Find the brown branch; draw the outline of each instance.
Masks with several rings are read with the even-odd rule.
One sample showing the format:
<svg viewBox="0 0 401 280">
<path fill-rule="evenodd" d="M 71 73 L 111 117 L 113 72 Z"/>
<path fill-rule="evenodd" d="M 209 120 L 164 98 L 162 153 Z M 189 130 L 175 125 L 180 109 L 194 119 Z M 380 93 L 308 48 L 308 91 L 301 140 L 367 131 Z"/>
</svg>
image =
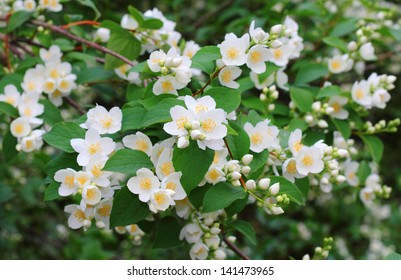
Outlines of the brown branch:
<svg viewBox="0 0 401 280">
<path fill-rule="evenodd" d="M 125 57 L 105 47 L 77 36 L 64 29 L 61 27 L 57 26 L 38 20 L 31 20 L 30 23 L 37 26 L 41 26 L 52 31 L 60 34 L 65 36 L 66 37 L 86 45 L 99 51 L 113 56 L 121 60 L 129 65 L 134 66 L 134 63 Z"/>
<path fill-rule="evenodd" d="M 8 34 L 5 34 L 4 39 L 4 49 L 6 60 L 6 65 L 10 73 L 12 70 L 12 68 L 10 58 L 10 51 L 9 38 Z M 9 13 L 5 18 L 6 25 L 8 25 L 8 22 L 11 15 Z"/>
<path fill-rule="evenodd" d="M 223 240 L 231 250 L 232 250 L 240 257 L 244 260 L 250 260 L 250 258 L 246 255 L 237 247 L 225 237 L 224 236 Z"/>
<path fill-rule="evenodd" d="M 202 93 L 203 93 L 203 92 L 206 88 L 206 87 L 210 85 L 213 80 L 213 79 L 217 77 L 219 73 L 225 66 L 223 66 L 223 67 L 219 69 L 214 73 L 206 84 L 200 89 L 191 95 L 193 96 L 193 97 L 198 95 Z"/>
<path fill-rule="evenodd" d="M 84 25 L 89 25 L 96 26 L 100 25 L 100 23 L 95 21 L 87 20 L 84 20 L 80 21 L 74 22 L 61 26 L 61 28 L 66 29 L 68 29 L 73 26 Z"/>
<path fill-rule="evenodd" d="M 82 115 L 86 114 L 86 110 L 81 107 L 78 103 L 69 96 L 65 96 L 67 97 L 64 97 L 67 102 L 68 103 L 73 107 Z"/>
</svg>

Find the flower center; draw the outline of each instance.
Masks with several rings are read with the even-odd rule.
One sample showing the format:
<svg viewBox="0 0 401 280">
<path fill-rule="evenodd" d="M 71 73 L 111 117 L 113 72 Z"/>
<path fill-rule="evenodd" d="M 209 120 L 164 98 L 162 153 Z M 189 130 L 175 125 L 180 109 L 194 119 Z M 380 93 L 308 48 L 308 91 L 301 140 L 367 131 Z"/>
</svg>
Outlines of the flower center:
<svg viewBox="0 0 401 280">
<path fill-rule="evenodd" d="M 335 113 L 338 113 L 341 109 L 342 108 L 340 104 L 337 102 L 333 102 L 335 103 L 331 104 L 331 106 L 334 110 Z"/>
<path fill-rule="evenodd" d="M 251 135 L 251 139 L 250 139 L 253 144 L 258 145 L 262 143 L 262 139 L 263 139 L 262 135 L 259 133 L 255 133 Z"/>
<path fill-rule="evenodd" d="M 238 49 L 234 47 L 231 47 L 227 52 L 227 57 L 231 59 L 234 59 L 238 57 Z"/>
<path fill-rule="evenodd" d="M 145 179 L 141 179 L 140 182 L 140 186 L 142 190 L 150 190 L 151 188 L 151 180 L 148 178 L 143 178 Z"/>
<path fill-rule="evenodd" d="M 161 170 L 164 176 L 168 176 L 169 175 L 175 171 L 173 165 L 171 161 L 168 161 L 164 163 L 163 164 L 161 168 Z"/>
<path fill-rule="evenodd" d="M 275 59 L 280 59 L 282 57 L 283 53 L 281 49 L 276 49 L 274 50 L 274 54 L 273 54 Z"/>
<path fill-rule="evenodd" d="M 215 169 L 213 169 L 209 172 L 208 176 L 210 180 L 211 179 L 212 181 L 216 181 L 220 176 L 219 172 Z"/>
<path fill-rule="evenodd" d="M 169 81 L 163 81 L 162 83 L 161 81 L 161 86 L 164 93 L 166 93 L 174 91 L 174 87 L 172 83 Z"/>
<path fill-rule="evenodd" d="M 64 179 L 64 184 L 68 186 L 70 188 L 72 188 L 74 185 L 74 176 L 66 176 L 65 181 Z"/>
<path fill-rule="evenodd" d="M 295 174 L 297 171 L 296 166 L 296 162 L 292 160 L 292 161 L 289 162 L 286 168 L 286 171 L 290 174 Z"/>
<path fill-rule="evenodd" d="M 99 142 L 95 142 L 97 143 L 91 144 L 90 143 L 89 148 L 88 150 L 91 156 L 97 153 L 102 151 L 102 150 L 101 146 Z"/>
<path fill-rule="evenodd" d="M 136 149 L 141 151 L 146 152 L 148 149 L 148 144 L 143 140 L 138 140 L 136 143 Z"/>
<path fill-rule="evenodd" d="M 204 131 L 208 132 L 212 132 L 217 125 L 217 123 L 213 120 L 209 118 L 209 119 L 206 120 L 202 122 L 201 126 Z"/>
<path fill-rule="evenodd" d="M 111 210 L 111 206 L 107 204 L 106 205 L 102 205 L 104 206 L 99 209 L 98 210 L 99 215 L 105 217 L 106 217 L 110 216 Z"/>
<path fill-rule="evenodd" d="M 155 200 L 157 204 L 165 204 L 166 200 L 166 196 L 165 195 L 161 193 L 158 193 L 154 195 L 154 200 Z"/>
<path fill-rule="evenodd" d="M 94 176 L 95 178 L 96 176 L 96 178 L 101 176 L 101 174 L 102 174 L 100 165 L 95 165 L 93 166 L 91 171 Z"/>
<path fill-rule="evenodd" d="M 179 129 L 183 129 L 188 122 L 188 120 L 186 116 L 182 116 L 180 117 L 176 120 L 176 124 L 178 128 Z"/>
<path fill-rule="evenodd" d="M 173 182 L 169 182 L 166 186 L 166 188 L 172 190 L 176 190 L 174 189 L 178 186 Z"/>
<path fill-rule="evenodd" d="M 307 155 L 306 154 L 302 160 L 302 163 L 307 167 L 311 167 L 309 166 L 313 165 L 314 161 L 312 157 L 313 156 Z"/>
<path fill-rule="evenodd" d="M 101 124 L 103 127 L 103 128 L 107 129 L 111 127 L 113 124 L 113 119 L 109 117 L 106 117 L 100 120 Z"/>
<path fill-rule="evenodd" d="M 262 62 L 262 55 L 260 51 L 253 51 L 252 53 L 251 51 L 250 58 L 251 62 L 256 63 L 260 62 L 261 60 Z"/>
<path fill-rule="evenodd" d="M 331 66 L 333 70 L 339 70 L 341 66 L 341 62 L 337 60 L 335 60 L 331 62 Z"/>
<path fill-rule="evenodd" d="M 75 218 L 80 222 L 82 222 L 85 218 L 86 217 L 84 212 L 80 210 L 76 210 L 74 214 Z"/>
<path fill-rule="evenodd" d="M 225 70 L 222 74 L 221 79 L 222 77 L 223 82 L 228 83 L 232 80 L 232 74 L 230 70 Z"/>
</svg>

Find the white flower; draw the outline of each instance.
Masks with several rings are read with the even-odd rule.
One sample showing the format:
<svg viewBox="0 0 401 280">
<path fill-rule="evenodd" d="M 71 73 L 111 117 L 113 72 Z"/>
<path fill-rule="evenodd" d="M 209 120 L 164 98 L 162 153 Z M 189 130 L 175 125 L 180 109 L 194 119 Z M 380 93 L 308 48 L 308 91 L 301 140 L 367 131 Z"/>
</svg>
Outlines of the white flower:
<svg viewBox="0 0 401 280">
<path fill-rule="evenodd" d="M 85 168 L 85 171 L 92 177 L 92 181 L 97 185 L 101 187 L 107 187 L 110 183 L 109 177 L 112 175 L 112 172 L 106 171 L 102 171 L 102 170 L 108 159 L 107 156 L 99 154 L 95 154 L 89 161 Z"/>
<path fill-rule="evenodd" d="M 177 89 L 181 89 L 186 86 L 184 84 L 184 86 L 180 83 L 172 76 L 161 76 L 156 82 L 153 86 L 153 92 L 155 95 L 159 95 L 167 93 L 170 93 L 178 96 Z"/>
<path fill-rule="evenodd" d="M 255 152 L 258 153 L 262 152 L 265 149 L 270 149 L 277 148 L 279 145 L 278 135 L 279 131 L 276 126 L 268 126 L 268 121 L 263 121 L 258 123 L 255 127 L 249 122 L 245 123 L 244 128 L 248 135 L 250 139 L 250 149 Z"/>
<path fill-rule="evenodd" d="M 59 186 L 58 192 L 60 196 L 68 196 L 74 194 L 77 190 L 75 182 L 75 177 L 76 173 L 77 172 L 72 169 L 68 168 L 66 169 L 62 169 L 56 172 L 54 176 L 54 180 L 61 183 L 60 188 Z"/>
<path fill-rule="evenodd" d="M 371 60 L 375 60 L 376 58 L 374 52 L 374 48 L 371 42 L 366 42 L 368 43 L 365 43 L 361 46 L 359 51 L 362 58 L 367 61 Z"/>
<path fill-rule="evenodd" d="M 241 38 L 237 38 L 236 34 L 230 33 L 225 36 L 225 40 L 220 44 L 220 54 L 221 52 L 223 62 L 228 66 L 240 66 L 246 63 L 246 51 L 249 45 L 249 34 L 244 34 Z"/>
<path fill-rule="evenodd" d="M 24 7 L 25 11 L 29 12 L 33 12 L 36 8 L 36 2 L 33 0 L 25 0 L 24 3 Z"/>
<path fill-rule="evenodd" d="M 59 2 L 59 0 L 40 0 L 39 5 L 40 3 L 40 7 L 42 7 L 48 9 L 49 11 L 58 12 L 62 10 L 62 6 Z"/>
<path fill-rule="evenodd" d="M 199 226 L 199 225 L 195 223 L 190 223 L 192 224 L 188 224 L 183 227 L 180 233 L 179 238 L 181 240 L 185 239 L 187 243 L 197 243 L 201 238 L 203 234 L 203 232 Z"/>
<path fill-rule="evenodd" d="M 107 200 L 104 200 L 100 201 L 100 203 L 96 205 L 95 209 L 95 213 L 94 217 L 96 220 L 97 221 L 102 221 L 104 224 L 106 229 L 109 229 L 110 225 L 110 216 L 113 203 L 113 200 L 111 199 Z"/>
<path fill-rule="evenodd" d="M 88 185 L 84 187 L 82 191 L 82 198 L 85 203 L 89 205 L 95 205 L 100 202 L 101 198 L 101 192 L 97 186 L 93 185 Z"/>
<path fill-rule="evenodd" d="M 60 78 L 57 83 L 57 90 L 58 90 L 64 95 L 62 96 L 66 96 L 70 94 L 72 90 L 76 88 L 76 84 L 75 81 L 77 77 L 73 74 L 69 74 L 64 77 Z"/>
<path fill-rule="evenodd" d="M 170 114 L 172 118 L 172 121 L 164 124 L 163 129 L 168 133 L 171 135 L 180 137 L 181 136 L 186 136 L 188 133 L 186 127 L 191 124 L 191 122 L 195 120 L 195 115 L 193 111 L 191 110 L 185 109 L 184 107 L 180 106 L 175 106 L 170 109 Z"/>
<path fill-rule="evenodd" d="M 32 151 L 40 149 L 43 144 L 43 141 L 42 136 L 44 133 L 44 131 L 42 130 L 35 130 L 28 136 L 22 138 L 20 142 L 20 149 L 25 152 L 32 152 Z"/>
<path fill-rule="evenodd" d="M 30 94 L 25 94 L 25 93 L 21 95 L 18 106 L 18 111 L 21 117 L 25 117 L 29 119 L 30 124 L 34 127 L 39 125 L 43 123 L 43 120 L 36 117 L 44 113 L 44 105 L 38 103 L 39 99 L 39 94 L 32 93 Z"/>
<path fill-rule="evenodd" d="M 188 57 L 189 59 L 193 59 L 192 58 L 200 48 L 200 46 L 193 41 L 188 41 L 187 43 L 186 41 L 185 47 L 182 53 L 182 55 Z"/>
<path fill-rule="evenodd" d="M 330 72 L 335 74 L 345 72 L 351 70 L 351 69 L 353 65 L 353 60 L 349 58 L 347 54 L 343 55 L 337 55 L 332 58 L 328 60 L 328 67 Z"/>
<path fill-rule="evenodd" d="M 187 197 L 187 195 L 181 184 L 180 179 L 182 175 L 182 172 L 173 172 L 162 180 L 161 185 L 161 189 L 169 189 L 175 192 L 171 197 L 175 200 L 182 200 Z"/>
<path fill-rule="evenodd" d="M 299 129 L 297 129 L 292 132 L 291 133 L 288 141 L 288 145 L 291 151 L 294 156 L 297 156 L 301 149 L 304 147 L 302 143 L 302 131 Z"/>
<path fill-rule="evenodd" d="M 11 122 L 10 129 L 12 135 L 17 138 L 28 136 L 31 132 L 31 127 L 29 123 L 29 119 L 25 117 L 19 117 Z"/>
<path fill-rule="evenodd" d="M 128 233 L 132 236 L 142 236 L 146 234 L 140 229 L 138 225 L 134 224 L 130 225 L 125 227 Z"/>
<path fill-rule="evenodd" d="M 201 260 L 205 260 L 207 257 L 209 252 L 209 248 L 204 244 L 202 242 L 198 242 L 191 247 L 190 252 L 190 256 L 192 260 L 198 259 Z"/>
<path fill-rule="evenodd" d="M 365 187 L 360 190 L 359 196 L 361 200 L 364 204 L 370 204 L 375 198 L 375 194 L 373 189 L 368 187 Z"/>
<path fill-rule="evenodd" d="M 92 128 L 87 131 L 85 135 L 85 139 L 81 139 L 75 138 L 70 140 L 72 148 L 78 153 L 77 161 L 80 166 L 86 166 L 89 162 L 92 157 L 99 154 L 106 156 L 113 152 L 116 146 L 115 142 L 111 138 L 107 137 L 101 138 L 98 131 Z"/>
<path fill-rule="evenodd" d="M 30 94 L 41 94 L 43 89 L 43 85 L 45 73 L 45 69 L 43 65 L 38 65 L 34 68 L 30 68 L 32 69 L 27 70 L 24 76 L 23 82 L 21 85 L 25 93 Z"/>
<path fill-rule="evenodd" d="M 150 198 L 149 204 L 149 208 L 152 212 L 156 213 L 159 211 L 165 211 L 170 206 L 175 205 L 175 203 L 172 197 L 173 197 L 175 193 L 173 190 L 169 189 L 157 189 L 151 193 Z"/>
<path fill-rule="evenodd" d="M 18 90 L 15 86 L 11 84 L 4 87 L 4 94 L 0 94 L 0 101 L 5 102 L 13 106 L 13 107 L 17 107 L 19 99 L 20 99 L 20 94 Z"/>
<path fill-rule="evenodd" d="M 289 158 L 291 159 L 287 159 L 283 164 L 283 168 L 282 166 L 283 172 L 283 176 L 291 182 L 293 183 L 295 182 L 295 178 L 302 178 L 305 176 L 303 175 L 302 175 L 298 172 L 295 158 Z"/>
<path fill-rule="evenodd" d="M 185 100 L 185 104 L 188 109 L 191 110 L 198 116 L 211 110 L 214 110 L 216 107 L 216 103 L 214 99 L 210 96 L 204 96 L 200 98 L 196 99 L 191 96 L 187 95 L 184 99 Z"/>
<path fill-rule="evenodd" d="M 173 137 L 171 137 L 159 143 L 156 143 L 153 147 L 151 152 L 151 156 L 150 158 L 153 164 L 156 165 L 159 158 L 165 148 L 171 149 L 174 145 L 176 141 L 175 140 Z"/>
<path fill-rule="evenodd" d="M 167 43 L 170 47 L 174 48 L 178 48 L 178 43 L 181 38 L 181 34 L 180 33 L 176 31 L 173 31 L 168 33 Z"/>
<path fill-rule="evenodd" d="M 324 168 L 324 164 L 322 158 L 323 158 L 323 154 L 321 150 L 317 147 L 304 147 L 304 148 L 300 150 L 300 151 L 296 157 L 296 166 L 299 173 L 299 174 L 303 175 L 307 175 L 310 173 L 316 174 L 321 172 Z"/>
<path fill-rule="evenodd" d="M 348 184 L 355 187 L 359 185 L 359 179 L 358 175 L 359 163 L 355 161 L 349 161 L 351 162 L 347 162 L 344 166 L 344 174 L 346 177 Z"/>
<path fill-rule="evenodd" d="M 180 218 L 187 219 L 188 219 L 192 209 L 191 203 L 189 202 L 188 198 L 184 198 L 186 199 L 176 201 L 175 209 L 177 214 Z"/>
<path fill-rule="evenodd" d="M 215 185 L 217 183 L 225 180 L 225 175 L 221 168 L 217 166 L 212 164 L 205 175 L 205 179 L 207 183 Z"/>
<path fill-rule="evenodd" d="M 160 155 L 155 166 L 156 168 L 156 173 L 159 179 L 161 180 L 175 172 L 175 171 L 172 160 L 172 149 L 170 148 L 165 148 Z"/>
<path fill-rule="evenodd" d="M 81 171 L 79 171 L 75 173 L 75 178 L 74 176 L 75 184 L 76 186 L 81 189 L 84 187 L 89 185 L 91 181 L 91 177 L 87 172 Z"/>
<path fill-rule="evenodd" d="M 372 101 L 373 105 L 376 107 L 383 109 L 386 107 L 386 103 L 389 101 L 391 97 L 387 90 L 380 88 L 376 90 L 375 90 L 373 94 Z"/>
<path fill-rule="evenodd" d="M 242 71 L 239 67 L 235 66 L 225 66 L 225 67 L 221 69 L 218 75 L 218 77 L 220 84 L 229 88 L 231 88 L 235 89 L 239 88 L 239 84 L 233 80 L 237 79 L 240 76 Z"/>
<path fill-rule="evenodd" d="M 257 74 L 253 72 L 250 72 L 250 78 L 253 83 L 254 83 L 256 88 L 260 90 L 261 90 L 266 87 L 270 86 L 274 81 L 274 74 L 269 75 L 269 76 L 262 81 L 259 81 L 259 78 Z"/>
<path fill-rule="evenodd" d="M 330 114 L 335 118 L 344 120 L 348 118 L 349 114 L 348 111 L 342 107 L 348 103 L 348 99 L 346 97 L 338 96 L 334 96 L 330 98 L 328 102 L 328 105 L 333 108 L 334 112 Z"/>
<path fill-rule="evenodd" d="M 87 114 L 87 119 L 85 123 L 80 126 L 84 128 L 96 130 L 100 134 L 107 134 L 105 133 L 112 134 L 117 132 L 121 129 L 122 123 L 122 112 L 120 108 L 114 107 L 108 111 L 102 106 L 97 105 L 96 107 L 89 110 Z"/>
<path fill-rule="evenodd" d="M 133 30 L 137 29 L 138 27 L 139 26 L 137 21 L 132 17 L 128 14 L 126 14 L 122 17 L 120 25 L 121 25 L 124 29 Z"/>
<path fill-rule="evenodd" d="M 249 32 L 251 38 L 256 44 L 260 44 L 264 42 L 269 38 L 269 34 L 265 32 L 262 28 L 258 27 L 255 30 L 255 21 L 253 20 L 250 25 Z"/>
<path fill-rule="evenodd" d="M 266 66 L 265 61 L 269 60 L 271 58 L 272 54 L 267 48 L 261 45 L 256 45 L 251 48 L 248 52 L 246 58 L 246 63 L 247 67 L 251 69 L 254 73 L 260 74 L 266 71 Z"/>
<path fill-rule="evenodd" d="M 214 158 L 212 164 L 218 166 L 223 167 L 227 162 L 228 151 L 226 148 L 221 150 L 215 151 Z"/>
<path fill-rule="evenodd" d="M 285 32 L 290 31 L 291 36 L 297 36 L 298 34 L 298 29 L 299 29 L 298 25 L 291 17 L 287 16 L 286 17 L 284 23 L 285 29 L 287 31 Z"/>
<path fill-rule="evenodd" d="M 98 38 L 100 41 L 104 43 L 109 41 L 110 37 L 110 29 L 101 27 L 97 29 L 95 34 L 95 38 Z"/>
<path fill-rule="evenodd" d="M 289 44 L 284 44 L 284 45 L 278 48 L 274 49 L 270 49 L 271 54 L 269 58 L 269 60 L 278 66 L 286 66 L 288 63 L 290 57 L 294 49 L 293 45 Z"/>
<path fill-rule="evenodd" d="M 139 85 L 141 82 L 140 78 L 139 73 L 133 71 L 129 72 L 127 71 L 133 66 L 126 64 L 124 64 L 119 67 L 115 69 L 114 70 L 114 71 L 118 77 L 119 77 L 132 83 Z M 136 60 L 135 62 L 134 60 L 133 63 L 137 64 Z"/>
<path fill-rule="evenodd" d="M 370 85 L 368 81 L 363 80 L 359 82 L 356 81 L 353 85 L 351 91 L 352 97 L 355 102 L 367 108 L 371 108 L 372 102 L 372 98 L 370 92 Z"/>
<path fill-rule="evenodd" d="M 207 112 L 199 116 L 200 129 L 201 133 L 207 138 L 204 140 L 212 140 L 223 139 L 227 134 L 227 127 L 222 123 L 226 123 L 226 113 L 221 109 L 214 109 Z"/>
<path fill-rule="evenodd" d="M 151 71 L 156 72 L 160 72 L 161 70 L 161 66 L 159 65 L 164 65 L 165 60 L 167 57 L 166 53 L 162 50 L 158 50 L 151 53 L 149 58 L 147 61 L 147 63 Z"/>
<path fill-rule="evenodd" d="M 160 182 L 158 178 L 154 174 L 152 171 L 146 168 L 141 168 L 136 172 L 136 176 L 130 178 L 127 183 L 128 189 L 133 193 L 139 195 L 139 199 L 143 202 L 147 202 L 151 199 L 151 194 L 160 187 Z"/>
<path fill-rule="evenodd" d="M 41 48 L 39 52 L 41 58 L 46 64 L 46 62 L 55 61 L 60 61 L 62 56 L 62 53 L 59 46 L 57 45 L 52 45 L 48 50 Z"/>
<path fill-rule="evenodd" d="M 68 219 L 68 226 L 73 229 L 77 229 L 81 228 L 84 224 L 84 221 L 88 219 L 88 218 L 91 214 L 92 211 L 89 207 L 85 210 L 82 209 L 80 205 L 72 204 L 65 206 L 64 211 L 65 212 L 70 214 L 69 218 Z"/>
<path fill-rule="evenodd" d="M 138 131 L 136 134 L 130 135 L 125 136 L 122 140 L 125 147 L 141 151 L 145 153 L 149 156 L 151 156 L 152 150 L 152 143 L 147 135 L 144 134 Z"/>
</svg>

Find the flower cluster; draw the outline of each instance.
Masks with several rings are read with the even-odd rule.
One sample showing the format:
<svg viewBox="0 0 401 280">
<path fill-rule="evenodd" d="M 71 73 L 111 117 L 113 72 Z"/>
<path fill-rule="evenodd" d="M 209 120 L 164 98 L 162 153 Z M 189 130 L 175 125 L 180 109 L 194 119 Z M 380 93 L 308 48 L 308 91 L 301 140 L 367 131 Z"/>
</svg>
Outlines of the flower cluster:
<svg viewBox="0 0 401 280">
<path fill-rule="evenodd" d="M 227 135 L 227 128 L 225 125 L 227 122 L 227 114 L 224 110 L 217 108 L 216 110 L 216 103 L 212 97 L 207 96 L 197 99 L 190 96 L 185 96 L 185 102 L 186 108 L 182 106 L 175 106 L 170 109 L 170 114 L 173 120 L 164 125 L 164 130 L 171 135 L 178 137 L 178 148 L 186 148 L 189 144 L 189 139 L 196 140 L 198 145 L 202 149 L 209 148 L 213 150 L 221 150 L 224 146 L 223 138 Z"/>
<path fill-rule="evenodd" d="M 23 10 L 24 11 L 30 12 L 45 10 L 53 12 L 59 12 L 61 11 L 63 7 L 59 0 L 39 0 L 39 2 L 32 0 L 18 0 L 14 2 L 12 7 L 15 12 Z"/>
</svg>

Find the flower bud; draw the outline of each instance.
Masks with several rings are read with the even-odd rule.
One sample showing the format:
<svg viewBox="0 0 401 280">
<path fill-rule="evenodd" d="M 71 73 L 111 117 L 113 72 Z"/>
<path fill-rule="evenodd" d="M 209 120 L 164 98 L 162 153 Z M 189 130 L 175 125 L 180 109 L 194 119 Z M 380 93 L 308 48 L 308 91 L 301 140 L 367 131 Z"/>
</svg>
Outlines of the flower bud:
<svg viewBox="0 0 401 280">
<path fill-rule="evenodd" d="M 329 182 L 328 178 L 324 177 L 320 180 L 321 185 L 322 184 L 325 185 L 329 184 Z"/>
<path fill-rule="evenodd" d="M 237 238 L 234 236 L 228 236 L 227 238 L 229 242 L 234 243 L 235 242 Z"/>
<path fill-rule="evenodd" d="M 273 111 L 275 108 L 275 104 L 269 104 L 268 106 L 268 110 L 271 111 Z"/>
<path fill-rule="evenodd" d="M 333 147 L 332 146 L 328 146 L 324 149 L 324 153 L 328 154 L 326 155 L 331 155 L 333 151 Z"/>
<path fill-rule="evenodd" d="M 195 120 L 196 121 L 192 121 L 191 124 L 191 129 L 196 130 L 200 128 L 200 123 L 199 122 Z"/>
<path fill-rule="evenodd" d="M 214 256 L 216 260 L 224 260 L 226 258 L 226 254 L 223 250 L 219 249 L 214 252 Z"/>
<path fill-rule="evenodd" d="M 216 235 L 220 233 L 221 231 L 222 230 L 218 227 L 212 227 L 210 231 L 212 233 L 210 234 Z"/>
<path fill-rule="evenodd" d="M 327 128 L 328 127 L 328 123 L 324 120 L 319 120 L 318 122 L 318 126 L 321 128 Z"/>
<path fill-rule="evenodd" d="M 266 101 L 267 99 L 266 95 L 262 93 L 261 95 L 260 93 L 259 99 L 262 101 Z"/>
<path fill-rule="evenodd" d="M 256 187 L 256 182 L 253 180 L 248 180 L 246 183 L 246 188 L 249 190 L 254 190 Z"/>
<path fill-rule="evenodd" d="M 279 95 L 279 92 L 276 90 L 271 93 L 271 97 L 274 99 L 278 99 Z"/>
<path fill-rule="evenodd" d="M 231 182 L 234 187 L 238 187 L 241 186 L 241 182 L 238 180 L 233 181 Z"/>
<path fill-rule="evenodd" d="M 348 151 L 344 149 L 340 149 L 337 151 L 339 156 L 342 158 L 346 157 L 347 155 L 348 157 Z"/>
<path fill-rule="evenodd" d="M 306 115 L 305 118 L 306 123 L 308 124 L 312 124 L 314 121 L 314 117 L 311 115 Z"/>
<path fill-rule="evenodd" d="M 211 226 L 214 222 L 215 221 L 211 218 L 208 218 L 204 219 L 203 223 L 207 226 Z"/>
<path fill-rule="evenodd" d="M 347 46 L 348 50 L 352 52 L 355 51 L 356 51 L 357 47 L 357 45 L 355 41 L 350 41 L 352 42 L 349 42 Z"/>
<path fill-rule="evenodd" d="M 283 30 L 283 25 L 281 24 L 277 24 L 279 25 L 275 25 L 271 28 L 270 33 L 273 34 L 280 34 Z"/>
<path fill-rule="evenodd" d="M 86 219 L 83 221 L 83 226 L 86 230 L 87 229 L 91 226 L 92 222 L 90 220 Z"/>
<path fill-rule="evenodd" d="M 317 101 L 313 103 L 312 106 L 312 110 L 315 111 L 320 111 L 321 109 L 321 102 L 319 101 Z"/>
<path fill-rule="evenodd" d="M 283 44 L 282 42 L 276 39 L 277 40 L 272 41 L 271 44 L 271 48 L 275 49 L 280 48 Z"/>
<path fill-rule="evenodd" d="M 98 38 L 101 42 L 105 43 L 103 42 L 108 42 L 110 38 L 110 31 L 109 29 L 100 27 L 100 28 L 97 29 L 96 34 L 96 38 Z"/>
<path fill-rule="evenodd" d="M 165 60 L 165 66 L 168 67 L 173 67 L 173 58 L 167 57 Z"/>
<path fill-rule="evenodd" d="M 396 81 L 397 77 L 396 79 L 396 76 L 392 75 L 389 75 L 387 78 L 387 83 L 392 84 Z"/>
<path fill-rule="evenodd" d="M 172 65 L 171 67 L 178 67 L 182 64 L 183 60 L 183 58 L 179 57 L 175 58 L 173 58 Z"/>
<path fill-rule="evenodd" d="M 325 113 L 328 115 L 330 115 L 334 113 L 334 108 L 332 107 L 328 107 L 325 109 Z"/>
<path fill-rule="evenodd" d="M 336 182 L 339 184 L 344 183 L 346 181 L 346 177 L 342 175 L 338 175 L 336 178 Z"/>
<path fill-rule="evenodd" d="M 259 179 L 258 185 L 260 189 L 264 190 L 268 189 L 268 188 L 270 184 L 270 178 L 264 178 L 260 180 Z"/>
<path fill-rule="evenodd" d="M 253 155 L 251 154 L 246 154 L 242 157 L 241 161 L 244 165 L 248 165 L 252 162 L 253 158 Z"/>
<path fill-rule="evenodd" d="M 190 133 L 191 139 L 194 140 L 199 140 L 201 138 L 202 134 L 203 133 L 199 130 L 192 130 Z"/>
<path fill-rule="evenodd" d="M 278 183 L 273 184 L 272 186 L 270 186 L 269 190 L 270 194 L 274 196 L 278 194 L 276 193 L 278 193 L 280 189 L 280 184 Z"/>
<path fill-rule="evenodd" d="M 97 221 L 96 223 L 96 227 L 100 229 L 101 229 L 105 227 L 105 223 L 102 221 Z"/>
<path fill-rule="evenodd" d="M 241 173 L 245 175 L 248 175 L 250 173 L 251 169 L 249 166 L 243 166 L 241 169 Z"/>
<path fill-rule="evenodd" d="M 189 139 L 188 139 L 185 137 L 181 137 L 178 139 L 177 146 L 178 148 L 183 149 L 189 146 Z"/>
<path fill-rule="evenodd" d="M 271 209 L 272 214 L 275 215 L 279 215 L 284 213 L 284 210 L 282 208 L 277 206 L 273 206 Z"/>
<path fill-rule="evenodd" d="M 230 176 L 230 177 L 232 181 L 236 181 L 240 179 L 241 177 L 241 173 L 235 171 L 231 173 Z"/>
</svg>

